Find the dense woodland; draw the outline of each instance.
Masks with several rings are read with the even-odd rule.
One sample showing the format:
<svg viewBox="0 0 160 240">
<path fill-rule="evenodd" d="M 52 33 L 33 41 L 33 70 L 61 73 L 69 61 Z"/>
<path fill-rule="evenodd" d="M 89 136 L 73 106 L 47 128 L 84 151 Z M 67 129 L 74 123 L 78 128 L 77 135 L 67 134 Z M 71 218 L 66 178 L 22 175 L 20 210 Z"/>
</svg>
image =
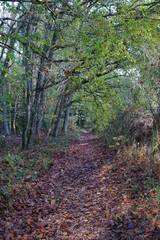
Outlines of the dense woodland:
<svg viewBox="0 0 160 240">
<path fill-rule="evenodd" d="M 159 213 L 160 191 L 160 78 L 160 0 L 154 0 L 88 0 L 12 0 L 8 1 L 0 0 L 0 172 L 0 198 L 3 220 L 0 224 L 0 233 L 3 239 L 91 239 L 95 240 L 102 239 L 160 239 L 160 217 Z M 65 189 L 73 188 L 76 180 L 78 185 L 81 178 L 84 182 L 84 175 L 91 176 L 92 171 L 99 171 L 100 163 L 103 168 L 109 164 L 107 178 L 111 178 L 110 183 L 105 183 L 102 176 L 102 184 L 98 183 L 98 190 L 103 186 L 111 191 L 110 196 L 112 202 L 116 194 L 127 195 L 123 200 L 127 202 L 125 206 L 133 206 L 130 215 L 117 207 L 110 206 L 106 216 L 111 222 L 110 229 L 106 234 L 101 227 L 101 220 L 95 220 L 97 230 L 93 231 L 83 232 L 84 228 L 76 228 L 78 232 L 72 233 L 62 230 L 71 228 L 64 223 L 64 219 L 70 219 L 68 213 L 64 212 L 62 222 L 56 222 L 57 230 L 49 228 L 51 224 L 50 220 L 42 221 L 44 214 L 37 215 L 24 203 L 33 196 L 32 203 L 40 198 L 36 205 L 41 206 L 42 198 L 31 187 L 33 183 L 41 185 L 41 191 L 48 196 L 46 190 L 48 171 L 53 171 L 51 175 L 59 176 L 51 181 L 52 185 L 59 181 L 58 187 L 69 186 Z M 63 199 L 58 196 L 51 196 L 49 201 L 52 209 L 63 208 Z M 77 161 L 73 178 L 73 172 L 67 173 L 74 165 L 70 160 L 70 155 Z M 25 205 L 23 218 L 15 221 L 20 217 L 16 211 Z M 62 171 L 67 180 L 64 183 L 56 171 Z M 25 213 L 32 221 L 24 220 Z M 56 215 L 54 219 L 61 219 L 61 215 Z M 91 186 L 98 178 L 96 174 Z M 102 201 L 98 199 L 97 209 Z M 106 184 L 114 184 L 108 188 Z M 83 145 L 88 144 L 88 150 Z M 114 171 L 119 178 L 115 178 Z M 13 211 L 14 215 L 7 215 Z M 118 190 L 117 183 L 121 184 Z M 63 198 L 69 199 L 68 195 Z M 92 210 L 88 207 L 90 214 Z M 104 215 L 100 212 L 98 216 Z"/>
</svg>

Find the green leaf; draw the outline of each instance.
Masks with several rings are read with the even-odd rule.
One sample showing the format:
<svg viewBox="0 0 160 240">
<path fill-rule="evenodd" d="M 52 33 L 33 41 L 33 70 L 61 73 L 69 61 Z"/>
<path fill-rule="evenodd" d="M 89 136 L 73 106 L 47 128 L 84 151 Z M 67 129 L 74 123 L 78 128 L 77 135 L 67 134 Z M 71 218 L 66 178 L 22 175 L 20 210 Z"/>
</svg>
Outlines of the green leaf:
<svg viewBox="0 0 160 240">
<path fill-rule="evenodd" d="M 155 29 L 159 32 L 160 32 L 160 28 L 159 26 Z"/>
<path fill-rule="evenodd" d="M 8 74 L 9 73 L 5 73 L 4 77 L 7 78 Z"/>
</svg>

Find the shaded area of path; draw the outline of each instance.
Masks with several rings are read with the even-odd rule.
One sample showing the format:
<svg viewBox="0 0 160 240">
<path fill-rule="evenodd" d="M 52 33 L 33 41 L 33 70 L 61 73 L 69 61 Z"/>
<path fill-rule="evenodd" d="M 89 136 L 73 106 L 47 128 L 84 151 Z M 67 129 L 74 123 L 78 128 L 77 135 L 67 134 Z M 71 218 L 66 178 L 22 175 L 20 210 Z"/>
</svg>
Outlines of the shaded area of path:
<svg viewBox="0 0 160 240">
<path fill-rule="evenodd" d="M 71 144 L 66 151 L 65 156 L 57 159 L 53 159 L 53 165 L 48 174 L 35 182 L 25 184 L 29 192 L 29 196 L 27 200 L 17 202 L 12 212 L 6 211 L 1 223 L 1 239 L 15 239 L 30 240 L 35 239 L 72 240 L 89 240 L 87 239 L 98 240 L 138 239 L 157 240 L 157 232 L 150 235 L 143 231 L 145 227 L 135 219 L 131 210 L 134 207 L 130 199 L 127 199 L 127 195 L 123 194 L 123 190 L 127 187 L 121 181 L 123 174 L 123 164 L 113 162 L 114 155 L 111 151 L 107 152 L 103 149 L 97 138 L 88 133 L 82 135 L 79 139 Z"/>
</svg>

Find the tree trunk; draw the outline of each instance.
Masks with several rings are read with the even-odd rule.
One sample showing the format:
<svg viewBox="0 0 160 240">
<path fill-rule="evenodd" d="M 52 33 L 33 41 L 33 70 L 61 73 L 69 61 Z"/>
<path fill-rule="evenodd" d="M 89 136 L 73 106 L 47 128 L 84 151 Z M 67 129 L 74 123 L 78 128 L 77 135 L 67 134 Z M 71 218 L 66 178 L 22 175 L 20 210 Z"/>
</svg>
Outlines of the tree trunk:
<svg viewBox="0 0 160 240">
<path fill-rule="evenodd" d="M 40 102 L 39 107 L 38 122 L 37 127 L 38 138 L 40 139 L 40 132 L 43 122 L 45 111 L 46 96 L 46 92 L 45 88 L 47 83 L 48 77 L 48 73 L 51 68 L 52 63 L 52 59 L 54 52 L 54 48 L 51 47 L 55 44 L 55 43 L 57 39 L 56 34 L 56 28 L 55 30 L 52 37 L 51 45 L 50 47 L 48 46 L 47 45 L 46 50 L 48 53 L 48 64 L 46 64 L 46 68 L 47 72 L 45 74 L 43 82 L 43 88 L 44 88 L 41 93 L 41 98 Z M 50 36 L 47 36 L 46 34 L 46 40 L 49 41 Z M 51 27 L 48 23 L 47 28 L 47 29 L 51 29 Z"/>
<path fill-rule="evenodd" d="M 5 98 L 2 102 L 2 106 L 3 112 L 2 111 L 3 116 L 3 120 L 4 134 L 6 136 L 10 135 L 9 126 L 8 127 L 7 113 L 7 106 Z"/>
<path fill-rule="evenodd" d="M 63 129 L 65 136 L 67 133 L 69 121 L 69 116 L 71 107 L 71 103 L 73 94 L 71 94 L 68 99 L 67 108 L 65 113 L 65 117 L 64 122 Z"/>
<path fill-rule="evenodd" d="M 18 97 L 17 95 L 15 102 L 14 110 L 13 121 L 13 133 L 16 134 L 16 123 L 17 109 L 18 101 Z"/>
<path fill-rule="evenodd" d="M 32 80 L 31 67 L 26 57 L 24 57 L 25 69 L 26 74 L 27 90 L 27 98 L 26 115 L 26 121 L 25 119 L 26 125 L 24 134 L 25 136 L 24 135 L 25 142 L 25 147 L 27 147 L 27 141 L 31 125 L 31 115 L 32 99 Z"/>
<path fill-rule="evenodd" d="M 59 96 L 56 107 L 54 113 L 54 115 L 52 119 L 51 125 L 48 131 L 46 139 L 47 141 L 49 137 L 52 133 L 56 122 L 56 117 L 59 111 L 59 109 L 61 104 L 62 96 L 62 92 Z"/>
<path fill-rule="evenodd" d="M 64 103 L 65 97 L 63 94 L 62 97 L 59 111 L 55 124 L 53 135 L 53 137 L 58 137 L 58 135 L 59 133 L 62 120 L 63 113 L 64 107 Z"/>
<path fill-rule="evenodd" d="M 31 35 L 33 34 L 35 29 L 36 24 L 36 22 L 34 28 L 33 25 L 32 21 L 33 19 L 33 14 L 31 14 L 31 16 L 27 25 L 26 30 L 26 35 L 27 43 L 24 47 L 24 58 L 23 58 L 25 69 L 26 87 L 26 98 L 27 96 L 26 103 L 26 113 L 24 129 L 23 134 L 24 134 L 23 138 L 24 142 L 24 148 L 27 148 L 29 135 L 31 130 L 31 117 L 32 103 L 33 99 L 32 92 L 32 65 L 29 61 L 28 59 L 32 59 L 32 52 L 30 48 L 30 44 L 29 35 Z M 34 9 L 34 7 L 33 5 L 31 8 L 32 11 Z M 24 96 L 25 98 L 25 95 Z M 33 9 L 32 8 L 33 7 Z"/>
<path fill-rule="evenodd" d="M 7 103 L 6 96 L 8 93 L 8 84 L 6 74 L 9 70 L 9 56 L 12 50 L 11 50 L 14 46 L 16 41 L 16 38 L 13 36 L 18 33 L 21 28 L 23 24 L 24 18 L 23 18 L 22 22 L 17 26 L 13 33 L 11 40 L 9 40 L 8 45 L 9 47 L 10 45 L 10 50 L 7 51 L 6 56 L 6 58 L 4 60 L 4 69 L 1 73 L 1 76 L 0 76 L 3 82 L 1 94 L 2 96 L 1 103 L 3 115 L 3 121 L 4 133 L 7 137 L 10 134 L 9 129 L 7 117 Z M 12 26 L 13 27 L 12 25 L 10 30 L 12 30 Z"/>
<path fill-rule="evenodd" d="M 46 96 L 46 91 L 44 90 L 43 92 L 42 90 L 40 102 L 39 113 L 38 121 L 38 125 L 37 130 L 39 140 L 40 138 L 40 132 L 42 127 L 43 121 L 45 110 Z"/>
<path fill-rule="evenodd" d="M 35 138 L 37 125 L 38 109 L 40 93 L 40 90 L 42 78 L 42 72 L 44 64 L 44 59 L 45 58 L 41 57 L 40 67 L 38 73 L 37 81 L 36 86 L 34 102 L 33 109 L 33 116 L 32 125 L 29 138 L 28 139 L 28 143 L 27 145 L 30 149 L 33 146 Z"/>
</svg>

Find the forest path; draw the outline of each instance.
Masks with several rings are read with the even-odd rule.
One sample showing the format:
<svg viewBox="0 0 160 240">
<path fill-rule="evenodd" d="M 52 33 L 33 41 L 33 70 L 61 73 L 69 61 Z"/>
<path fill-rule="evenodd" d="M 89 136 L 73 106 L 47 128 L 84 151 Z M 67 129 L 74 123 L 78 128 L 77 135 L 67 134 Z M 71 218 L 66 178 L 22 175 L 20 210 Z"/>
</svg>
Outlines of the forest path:
<svg viewBox="0 0 160 240">
<path fill-rule="evenodd" d="M 114 155 L 112 152 L 106 152 L 104 150 L 96 137 L 88 133 L 81 135 L 81 137 L 69 145 L 64 156 L 53 160 L 53 165 L 48 173 L 35 182 L 26 183 L 30 193 L 30 197 L 23 202 L 19 202 L 12 212 L 8 213 L 8 230 L 5 229 L 4 239 L 13 239 L 30 240 L 35 239 L 72 240 L 86 240 L 90 239 L 95 240 L 138 239 L 157 239 L 155 238 L 143 238 L 142 234 L 142 229 L 137 229 L 136 224 L 128 214 L 130 205 L 122 193 L 124 186 L 121 181 L 123 174 L 123 166 L 119 166 L 113 161 Z"/>
</svg>

